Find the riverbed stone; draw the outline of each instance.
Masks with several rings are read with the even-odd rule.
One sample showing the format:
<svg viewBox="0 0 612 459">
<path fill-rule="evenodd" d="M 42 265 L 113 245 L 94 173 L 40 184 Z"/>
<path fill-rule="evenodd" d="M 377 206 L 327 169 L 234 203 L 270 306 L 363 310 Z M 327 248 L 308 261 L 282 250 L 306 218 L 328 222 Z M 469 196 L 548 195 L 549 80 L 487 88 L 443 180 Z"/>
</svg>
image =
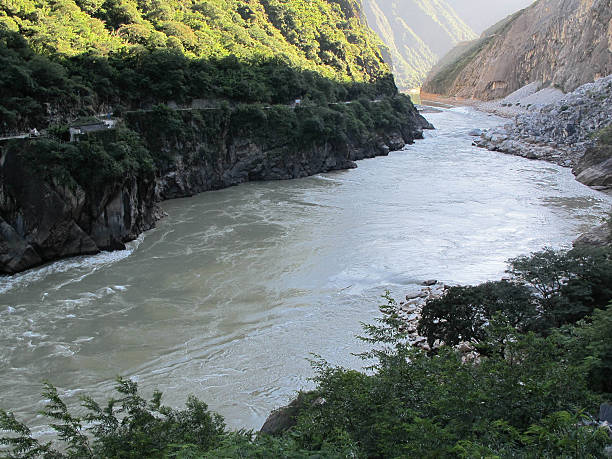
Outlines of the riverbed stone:
<svg viewBox="0 0 612 459">
<path fill-rule="evenodd" d="M 273 411 L 268 417 L 259 431 L 271 435 L 278 435 L 297 424 L 297 417 L 301 403 L 300 404 L 299 396 L 286 406 Z"/>
<path fill-rule="evenodd" d="M 552 103 L 526 113 L 518 114 L 513 122 L 483 133 L 475 143 L 478 146 L 492 150 L 520 156 L 530 159 L 540 159 L 555 163 L 565 167 L 575 167 L 579 165 L 586 152 L 596 144 L 591 134 L 609 125 L 612 118 L 612 74 L 594 82 L 586 84 Z M 612 161 L 609 154 L 605 155 L 600 154 L 594 158 L 600 162 L 595 161 L 575 172 L 579 181 L 590 186 L 612 185 Z"/>
<path fill-rule="evenodd" d="M 612 405 L 607 403 L 600 404 L 600 408 L 598 417 L 599 421 L 603 421 L 612 424 Z"/>
</svg>

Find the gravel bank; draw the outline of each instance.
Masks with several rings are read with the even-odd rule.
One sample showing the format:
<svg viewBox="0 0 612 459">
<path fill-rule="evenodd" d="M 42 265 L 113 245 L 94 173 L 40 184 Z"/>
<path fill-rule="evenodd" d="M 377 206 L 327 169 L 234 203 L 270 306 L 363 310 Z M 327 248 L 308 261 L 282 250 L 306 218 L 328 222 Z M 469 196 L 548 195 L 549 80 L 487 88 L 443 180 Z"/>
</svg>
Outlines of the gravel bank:
<svg viewBox="0 0 612 459">
<path fill-rule="evenodd" d="M 514 107 L 526 111 L 517 115 L 513 122 L 501 127 L 483 133 L 480 139 L 475 142 L 480 147 L 533 159 L 542 159 L 568 167 L 576 166 L 585 153 L 594 143 L 591 134 L 611 124 L 612 120 L 612 74 L 595 82 L 583 85 L 573 92 L 562 97 L 537 109 L 536 101 L 542 102 L 548 99 L 557 97 L 553 92 L 542 90 L 530 94 L 525 90 L 525 96 Z M 531 101 L 531 107 L 524 105 L 526 101 Z"/>
</svg>

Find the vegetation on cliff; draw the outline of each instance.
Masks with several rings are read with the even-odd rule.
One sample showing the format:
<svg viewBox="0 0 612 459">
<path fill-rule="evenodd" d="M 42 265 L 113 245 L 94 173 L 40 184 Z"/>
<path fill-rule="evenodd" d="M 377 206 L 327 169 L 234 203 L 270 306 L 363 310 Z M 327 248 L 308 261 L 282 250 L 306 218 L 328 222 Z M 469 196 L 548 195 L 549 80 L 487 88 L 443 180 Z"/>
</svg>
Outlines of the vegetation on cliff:
<svg viewBox="0 0 612 459">
<path fill-rule="evenodd" d="M 119 378 L 117 385 L 118 397 L 102 405 L 87 397 L 83 398 L 84 414 L 72 415 L 51 385 L 45 387 L 44 396 L 48 401 L 43 414 L 51 418 L 63 446 L 61 453 L 53 443 L 40 443 L 32 438 L 30 429 L 8 413 L 0 411 L 0 427 L 10 433 L 1 438 L 7 458 L 118 457 L 438 457 L 461 458 L 486 457 L 604 457 L 603 448 L 611 442 L 608 432 L 593 420 L 599 404 L 610 397 L 612 390 L 612 342 L 608 339 L 612 323 L 612 252 L 608 249 L 557 251 L 547 250 L 509 262 L 513 280 L 451 289 L 446 297 L 427 301 L 421 325 L 431 342 L 438 345 L 429 353 L 409 346 L 394 301 L 388 297 L 378 324 L 365 326 L 365 339 L 374 348 L 362 356 L 372 365 L 367 373 L 330 366 L 320 359 L 314 362 L 317 386 L 314 391 L 301 394 L 294 403 L 288 423 L 273 436 L 242 431 L 229 433 L 220 417 L 208 411 L 206 404 L 190 396 L 183 410 L 161 406 L 161 393 L 155 393 L 149 402 L 138 395 L 136 383 Z M 473 350 L 471 355 L 448 345 L 466 341 Z"/>
<path fill-rule="evenodd" d="M 51 123 L 123 108 L 134 109 L 171 101 L 187 105 L 194 99 L 226 99 L 239 102 L 288 103 L 300 97 L 331 102 L 353 98 L 358 94 L 370 96 L 365 87 L 380 80 L 388 82 L 377 88 L 387 94 L 395 88 L 379 49 L 382 44 L 360 19 L 359 4 L 352 0 L 330 0 L 298 1 L 264 0 L 258 1 L 212 0 L 188 3 L 169 0 L 151 2 L 128 0 L 81 1 L 70 0 L 33 2 L 17 0 L 0 4 L 0 63 L 4 70 L 0 78 L 0 111 L 2 118 L 0 130 L 8 132 L 36 126 L 40 129 Z"/>
<path fill-rule="evenodd" d="M 233 106 L 225 104 L 214 109 L 173 110 L 162 104 L 154 106 L 150 111 L 126 111 L 116 129 L 109 129 L 82 136 L 79 142 L 66 142 L 67 126 L 54 126 L 47 137 L 28 141 L 12 140 L 1 147 L 0 151 L 17 155 L 29 171 L 40 179 L 95 193 L 108 185 L 136 176 L 153 178 L 156 171 L 162 171 L 172 166 L 176 152 L 168 150 L 171 145 L 189 145 L 193 163 L 208 156 L 216 157 L 235 139 L 245 139 L 267 152 L 282 155 L 294 150 L 304 150 L 327 144 L 369 146 L 379 149 L 379 134 L 413 128 L 410 124 L 413 107 L 408 97 L 399 95 L 395 97 L 385 97 L 375 102 L 363 97 L 352 102 L 322 105 L 307 101 L 295 108 L 284 105 L 240 104 Z"/>
</svg>

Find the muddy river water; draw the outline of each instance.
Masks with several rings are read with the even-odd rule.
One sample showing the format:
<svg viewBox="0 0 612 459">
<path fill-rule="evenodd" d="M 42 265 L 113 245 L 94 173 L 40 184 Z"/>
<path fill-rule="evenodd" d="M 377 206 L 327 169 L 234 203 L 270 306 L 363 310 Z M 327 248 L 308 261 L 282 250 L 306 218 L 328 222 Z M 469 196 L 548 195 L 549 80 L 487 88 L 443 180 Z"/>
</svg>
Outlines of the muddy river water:
<svg viewBox="0 0 612 459">
<path fill-rule="evenodd" d="M 333 364 L 360 367 L 361 362 L 350 354 L 362 348 L 355 338 L 361 323 L 374 320 L 385 289 L 398 297 L 418 288 L 420 281 L 433 278 L 450 283 L 474 283 L 503 276 L 506 259 L 547 246 L 566 248 L 581 231 L 599 221 L 612 204 L 611 198 L 577 183 L 568 169 L 471 147 L 470 129 L 496 126 L 504 120 L 462 107 L 426 115 L 438 130 L 425 132 L 427 138 L 387 157 L 361 161 L 358 169 L 324 174 L 292 181 L 252 183 L 162 204 L 168 216 L 124 251 L 64 260 L 11 277 L 0 277 L 0 406 L 35 424 L 43 379 L 54 383 L 72 404 L 82 392 L 104 399 L 117 375 L 136 378 L 147 395 L 156 387 L 165 392 L 165 403 L 180 407 L 191 392 L 224 416 L 231 427 L 259 428 L 270 410 L 288 401 L 298 389 L 311 387 L 310 353 L 319 354 Z"/>
</svg>

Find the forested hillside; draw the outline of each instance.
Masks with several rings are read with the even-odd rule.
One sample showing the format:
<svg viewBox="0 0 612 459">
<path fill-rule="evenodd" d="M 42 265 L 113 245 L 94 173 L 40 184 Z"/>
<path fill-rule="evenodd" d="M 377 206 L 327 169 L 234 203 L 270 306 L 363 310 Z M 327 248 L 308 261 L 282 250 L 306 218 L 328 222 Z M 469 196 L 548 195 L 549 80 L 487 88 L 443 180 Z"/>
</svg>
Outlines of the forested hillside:
<svg viewBox="0 0 612 459">
<path fill-rule="evenodd" d="M 388 74 L 388 67 L 383 63 L 378 38 L 361 22 L 359 4 L 354 0 L 213 0 L 201 1 L 179 0 L 3 0 L 0 4 L 0 97 L 1 131 L 9 132 L 118 108 L 138 108 L 161 102 L 187 103 L 194 99 L 221 98 L 244 102 L 285 103 L 293 99 L 308 97 L 333 101 L 346 99 L 352 83 L 372 83 Z"/>
<path fill-rule="evenodd" d="M 433 65 L 448 51 L 459 42 L 476 38 L 476 35 L 445 0 L 364 0 L 364 10 L 369 24 L 389 48 L 390 53 L 386 61 L 391 62 L 398 86 L 403 89 L 418 88 Z"/>
</svg>

